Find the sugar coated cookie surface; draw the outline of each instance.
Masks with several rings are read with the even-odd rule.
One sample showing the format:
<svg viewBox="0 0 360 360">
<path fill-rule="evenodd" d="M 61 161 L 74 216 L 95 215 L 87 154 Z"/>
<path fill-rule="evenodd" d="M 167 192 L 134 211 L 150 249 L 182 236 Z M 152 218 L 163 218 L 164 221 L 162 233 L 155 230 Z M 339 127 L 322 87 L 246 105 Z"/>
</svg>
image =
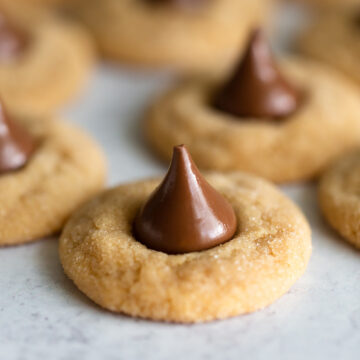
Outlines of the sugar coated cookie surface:
<svg viewBox="0 0 360 360">
<path fill-rule="evenodd" d="M 322 211 L 325 217 L 332 227 L 338 231 L 342 236 L 357 247 L 360 248 L 360 151 L 356 152 L 341 158 L 325 173 L 320 182 L 319 187 L 319 200 Z"/>
<path fill-rule="evenodd" d="M 82 131 L 71 125 L 59 121 L 41 120 L 36 120 L 29 122 L 25 121 L 23 125 L 37 140 L 37 147 L 26 166 L 19 170 L 0 175 L 0 245 L 11 245 L 31 241 L 44 236 L 50 235 L 60 230 L 64 222 L 77 207 L 100 190 L 104 184 L 105 172 L 105 161 L 102 153 L 97 144 Z"/>
<path fill-rule="evenodd" d="M 150 194 L 160 182 L 156 180 L 138 182 L 117 187 L 98 196 L 83 206 L 68 222 L 61 236 L 59 248 L 61 261 L 66 273 L 74 282 L 78 288 L 99 305 L 112 311 L 124 313 L 133 316 L 158 320 L 180 322 L 199 322 L 225 318 L 258 310 L 268 305 L 285 293 L 304 272 L 311 254 L 311 239 L 309 226 L 301 212 L 292 202 L 266 181 L 241 173 L 222 175 L 214 173 L 206 177 L 209 183 L 227 199 L 233 207 L 238 221 L 238 228 L 233 238 L 225 243 L 203 251 L 177 255 L 171 255 L 149 249 L 134 238 L 132 230 L 135 216 Z"/>
<path fill-rule="evenodd" d="M 281 68 L 291 82 L 304 91 L 304 102 L 295 113 L 279 121 L 268 119 L 244 118 L 234 116 L 216 109 L 212 104 L 214 93 L 219 89 L 219 82 L 199 79 L 195 79 L 181 84 L 161 97 L 151 107 L 144 122 L 145 135 L 150 146 L 164 159 L 170 159 L 173 145 L 184 143 L 191 153 L 195 162 L 200 168 L 223 171 L 243 170 L 262 176 L 276 182 L 286 182 L 303 180 L 315 177 L 335 158 L 345 151 L 360 145 L 360 114 L 359 89 L 340 75 L 313 62 L 292 59 L 281 64 Z"/>
</svg>

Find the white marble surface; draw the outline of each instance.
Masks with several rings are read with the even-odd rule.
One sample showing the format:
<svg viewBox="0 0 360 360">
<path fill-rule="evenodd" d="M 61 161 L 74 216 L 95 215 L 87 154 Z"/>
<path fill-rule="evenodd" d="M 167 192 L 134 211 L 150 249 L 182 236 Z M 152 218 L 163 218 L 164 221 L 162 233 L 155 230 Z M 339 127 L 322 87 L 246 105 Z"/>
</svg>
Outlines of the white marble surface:
<svg viewBox="0 0 360 360">
<path fill-rule="evenodd" d="M 42 358 L 59 360 L 100 359 L 108 360 L 117 359 L 135 360 L 156 359 L 163 360 L 174 359 L 295 359 L 359 359 L 360 341 L 360 254 L 340 239 L 323 223 L 316 202 L 316 193 L 314 185 L 283 187 L 305 213 L 313 229 L 313 255 L 306 273 L 285 296 L 269 307 L 256 313 L 227 320 L 200 325 L 174 325 L 138 320 L 104 311 L 82 295 L 64 275 L 58 258 L 56 238 L 46 239 L 29 245 L 0 249 L 0 360 L 37 360 Z M 134 73 L 106 65 L 97 70 L 87 91 L 78 102 L 65 111 L 66 116 L 92 133 L 104 147 L 109 161 L 109 185 L 162 173 L 166 169 L 150 155 L 142 143 L 138 125 L 147 102 L 167 83 L 166 76 L 157 74 Z"/>
</svg>

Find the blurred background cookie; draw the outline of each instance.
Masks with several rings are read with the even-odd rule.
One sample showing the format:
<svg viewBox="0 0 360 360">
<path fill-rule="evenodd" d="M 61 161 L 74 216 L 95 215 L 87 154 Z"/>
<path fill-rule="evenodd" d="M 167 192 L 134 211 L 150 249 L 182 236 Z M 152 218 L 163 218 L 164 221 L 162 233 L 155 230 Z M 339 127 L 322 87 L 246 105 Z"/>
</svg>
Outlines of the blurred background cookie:
<svg viewBox="0 0 360 360">
<path fill-rule="evenodd" d="M 166 1 L 146 0 L 78 0 L 68 3 L 71 9 L 89 28 L 93 34 L 103 55 L 108 58 L 125 62 L 156 67 L 162 66 L 185 71 L 201 71 L 226 68 L 234 59 L 243 45 L 249 31 L 255 26 L 265 21 L 268 15 L 271 0 L 206 0 L 188 1 L 170 0 Z"/>
<path fill-rule="evenodd" d="M 17 3 L 21 5 L 21 6 L 40 7 L 45 7 L 52 8 L 58 6 L 72 0 L 0 0 L 0 4 L 2 2 L 7 2 L 12 1 Z"/>
<path fill-rule="evenodd" d="M 331 226 L 341 234 L 344 238 L 357 247 L 360 248 L 360 182 L 360 151 L 356 151 L 341 158 L 325 173 L 320 182 L 319 189 L 319 198 L 320 206 L 325 217 Z"/>
<path fill-rule="evenodd" d="M 344 73 L 351 79 L 353 79 L 360 83 L 360 5 L 358 12 L 348 11 L 331 11 L 323 12 L 317 15 L 311 25 L 305 30 L 304 34 L 300 37 L 299 46 L 300 50 L 305 54 L 313 57 L 326 63 L 331 65 Z"/>
<path fill-rule="evenodd" d="M 228 79 L 215 80 L 210 77 L 196 78 L 183 82 L 166 93 L 153 103 L 145 121 L 145 135 L 149 144 L 162 158 L 170 159 L 173 144 L 183 143 L 188 147 L 198 165 L 206 169 L 222 171 L 242 170 L 259 175 L 276 182 L 290 182 L 310 179 L 317 175 L 335 158 L 344 152 L 360 144 L 360 113 L 359 90 L 354 84 L 330 69 L 316 62 L 294 57 L 281 60 L 277 63 L 273 58 L 265 38 L 261 32 L 255 32 L 251 37 L 246 51 L 235 71 Z"/>
<path fill-rule="evenodd" d="M 81 130 L 74 126 L 61 121 L 55 121 L 51 118 L 46 119 L 9 113 L 5 109 L 0 102 L 0 245 L 11 245 L 29 242 L 54 233 L 60 230 L 64 222 L 72 212 L 88 198 L 92 196 L 102 188 L 105 178 L 105 162 L 103 154 L 94 140 Z"/>
<path fill-rule="evenodd" d="M 333 9 L 337 9 L 354 8 L 359 7 L 360 3 L 360 1 L 358 0 L 288 0 L 283 2 L 293 3 L 304 4 L 316 9 L 320 10 L 324 10 L 332 8 Z"/>
<path fill-rule="evenodd" d="M 25 6 L 22 2 L 18 3 L 0 0 L 0 93 L 4 101 L 9 107 L 25 114 L 42 114 L 52 112 L 69 100 L 73 98 L 85 84 L 88 78 L 94 62 L 94 54 L 92 41 L 82 27 L 47 11 L 40 11 L 38 7 Z"/>
</svg>

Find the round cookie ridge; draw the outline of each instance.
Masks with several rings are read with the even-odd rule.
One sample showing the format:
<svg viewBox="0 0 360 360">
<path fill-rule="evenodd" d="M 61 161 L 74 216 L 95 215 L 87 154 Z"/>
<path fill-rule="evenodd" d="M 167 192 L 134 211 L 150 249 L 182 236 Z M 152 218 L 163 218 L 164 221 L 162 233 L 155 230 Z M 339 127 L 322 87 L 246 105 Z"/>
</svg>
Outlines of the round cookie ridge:
<svg viewBox="0 0 360 360">
<path fill-rule="evenodd" d="M 269 305 L 286 292 L 304 272 L 311 254 L 311 237 L 309 225 L 299 209 L 273 186 L 259 178 L 239 172 L 225 175 L 212 173 L 207 176 L 209 183 L 227 199 L 233 207 L 238 220 L 238 228 L 232 240 L 204 251 L 177 255 L 171 255 L 149 249 L 134 238 L 132 232 L 134 218 L 144 202 L 158 184 L 160 180 L 149 180 L 123 185 L 107 191 L 87 203 L 73 215 L 66 225 L 61 236 L 59 246 L 60 257 L 65 273 L 73 280 L 77 287 L 96 303 L 109 310 L 139 317 L 165 321 L 190 323 L 221 319 L 254 311 Z"/>
<path fill-rule="evenodd" d="M 328 223 L 344 237 L 348 241 L 360 249 L 360 151 L 355 151 L 337 160 L 337 162 L 331 166 L 321 179 L 319 186 L 318 196 L 321 209 Z"/>
<path fill-rule="evenodd" d="M 32 241 L 53 234 L 61 229 L 65 221 L 75 209 L 90 197 L 94 196 L 104 185 L 106 169 L 104 156 L 98 145 L 87 135 L 81 130 L 74 126 L 59 120 L 19 118 L 17 120 L 37 141 L 37 146 L 26 166 L 19 170 L 0 175 L 0 245 L 14 245 Z"/>
<path fill-rule="evenodd" d="M 33 8 L 28 4 L 27 6 L 13 2 L 5 1 L 4 6 L 4 12 L 10 22 L 28 36 L 28 44 L 19 58 L 12 62 L 0 64 L 0 93 L 6 105 L 10 108 L 25 115 L 45 116 L 52 114 L 54 110 L 75 97 L 88 79 L 94 63 L 94 45 L 88 34 L 83 27 L 70 20 L 63 18 L 45 10 L 40 11 L 37 7 Z"/>
<path fill-rule="evenodd" d="M 147 0 L 104 0 L 100 1 L 77 0 L 68 6 L 88 27 L 93 34 L 102 53 L 108 58 L 125 62 L 153 67 L 165 67 L 186 72 L 222 71 L 227 69 L 232 63 L 246 39 L 248 31 L 259 24 L 264 22 L 270 10 L 271 1 L 265 0 L 244 0 L 240 1 L 226 0 L 216 0 L 204 1 L 204 5 L 195 10 L 177 7 L 169 2 L 154 2 Z"/>
<path fill-rule="evenodd" d="M 336 72 L 321 66 L 316 62 L 292 58 L 280 62 L 282 71 L 292 83 L 305 91 L 305 101 L 295 113 L 282 121 L 277 121 L 270 119 L 240 118 L 217 110 L 210 104 L 220 82 L 207 79 L 195 79 L 183 82 L 156 100 L 148 111 L 144 124 L 145 136 L 149 144 L 161 158 L 169 160 L 171 156 L 172 146 L 179 143 L 185 143 L 191 153 L 195 162 L 200 168 L 227 172 L 237 170 L 250 172 L 278 183 L 290 182 L 310 179 L 319 175 L 333 159 L 360 144 L 360 113 L 359 90 L 355 85 Z"/>
<path fill-rule="evenodd" d="M 304 2 L 312 6 L 317 7 L 321 10 L 323 11 L 334 10 L 341 11 L 345 9 L 353 9 L 359 8 L 359 0 L 295 0 L 298 2 Z"/>
<path fill-rule="evenodd" d="M 360 4 L 359 4 L 357 13 L 353 11 L 338 11 L 322 12 L 317 16 L 309 27 L 300 37 L 298 47 L 304 53 L 332 66 L 360 84 L 360 74 L 359 70 L 360 56 Z"/>
</svg>

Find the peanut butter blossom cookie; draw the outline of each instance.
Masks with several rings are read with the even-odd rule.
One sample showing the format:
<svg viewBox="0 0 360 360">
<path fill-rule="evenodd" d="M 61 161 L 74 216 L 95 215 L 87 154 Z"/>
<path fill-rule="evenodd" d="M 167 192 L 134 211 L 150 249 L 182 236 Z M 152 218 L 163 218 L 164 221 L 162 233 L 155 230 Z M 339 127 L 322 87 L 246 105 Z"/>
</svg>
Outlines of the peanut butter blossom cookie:
<svg viewBox="0 0 360 360">
<path fill-rule="evenodd" d="M 0 111 L 0 245 L 9 245 L 27 242 L 49 235 L 59 230 L 67 218 L 81 203 L 101 189 L 104 182 L 105 170 L 103 156 L 96 144 L 80 130 L 60 121 L 40 120 L 32 120 L 11 116 L 6 113 L 2 105 Z"/>
<path fill-rule="evenodd" d="M 360 3 L 355 11 L 340 11 L 323 12 L 317 16 L 314 22 L 306 31 L 300 39 L 300 48 L 303 52 L 320 60 L 332 66 L 341 71 L 350 78 L 357 81 L 360 85 Z"/>
<path fill-rule="evenodd" d="M 4 3 L 11 1 L 11 2 L 15 2 L 19 4 L 19 11 L 21 11 L 21 7 L 25 6 L 27 7 L 31 6 L 32 7 L 38 6 L 39 7 L 53 7 L 59 5 L 68 1 L 73 1 L 71 0 L 14 0 L 0 0 L 0 4 L 6 2 Z"/>
<path fill-rule="evenodd" d="M 335 9 L 339 10 L 348 9 L 353 9 L 359 6 L 360 3 L 359 0 L 297 0 L 297 2 L 305 2 L 315 7 L 319 7 L 322 11 L 330 9 Z"/>
<path fill-rule="evenodd" d="M 337 230 L 342 236 L 357 247 L 360 248 L 360 152 L 356 151 L 341 158 L 323 175 L 319 185 L 319 200 L 322 211 L 325 217 L 333 228 Z"/>
<path fill-rule="evenodd" d="M 293 203 L 267 182 L 256 177 L 239 172 L 229 174 L 211 173 L 205 178 L 201 175 L 184 146 L 176 146 L 168 173 L 162 181 L 156 180 L 147 180 L 120 186 L 101 194 L 86 204 L 74 214 L 65 227 L 60 239 L 60 256 L 65 272 L 87 296 L 104 308 L 138 317 L 177 322 L 199 322 L 220 319 L 254 311 L 268 305 L 284 294 L 303 273 L 307 265 L 311 251 L 310 229 L 303 215 Z"/>
<path fill-rule="evenodd" d="M 6 105 L 13 109 L 26 115 L 32 114 L 39 115 L 48 114 L 67 101 L 73 98 L 84 84 L 89 75 L 94 59 L 92 42 L 82 28 L 67 21 L 51 15 L 47 12 L 33 10 L 27 6 L 15 3 L 5 6 L 0 1 L 0 92 Z"/>
<path fill-rule="evenodd" d="M 222 171 L 243 170 L 265 177 L 276 182 L 285 182 L 302 180 L 314 177 L 332 160 L 346 150 L 360 144 L 360 112 L 359 91 L 356 87 L 341 76 L 312 62 L 299 59 L 282 60 L 277 66 L 262 31 L 257 30 L 250 37 L 246 52 L 229 80 L 221 81 L 210 79 L 194 79 L 182 83 L 158 99 L 151 107 L 145 122 L 145 134 L 148 142 L 159 155 L 166 159 L 171 158 L 172 145 L 183 142 L 190 150 L 197 164 L 202 168 Z"/>
<path fill-rule="evenodd" d="M 16 0 L 20 2 L 21 1 L 26 2 L 29 4 L 43 6 L 50 6 L 59 5 L 73 0 Z"/>
<path fill-rule="evenodd" d="M 88 26 L 94 35 L 103 54 L 110 58 L 122 61 L 153 66 L 163 66 L 188 71 L 200 71 L 226 68 L 233 60 L 246 39 L 246 34 L 256 24 L 263 21 L 267 15 L 270 1 L 266 0 L 150 0 L 77 0 L 68 4 Z"/>
</svg>

